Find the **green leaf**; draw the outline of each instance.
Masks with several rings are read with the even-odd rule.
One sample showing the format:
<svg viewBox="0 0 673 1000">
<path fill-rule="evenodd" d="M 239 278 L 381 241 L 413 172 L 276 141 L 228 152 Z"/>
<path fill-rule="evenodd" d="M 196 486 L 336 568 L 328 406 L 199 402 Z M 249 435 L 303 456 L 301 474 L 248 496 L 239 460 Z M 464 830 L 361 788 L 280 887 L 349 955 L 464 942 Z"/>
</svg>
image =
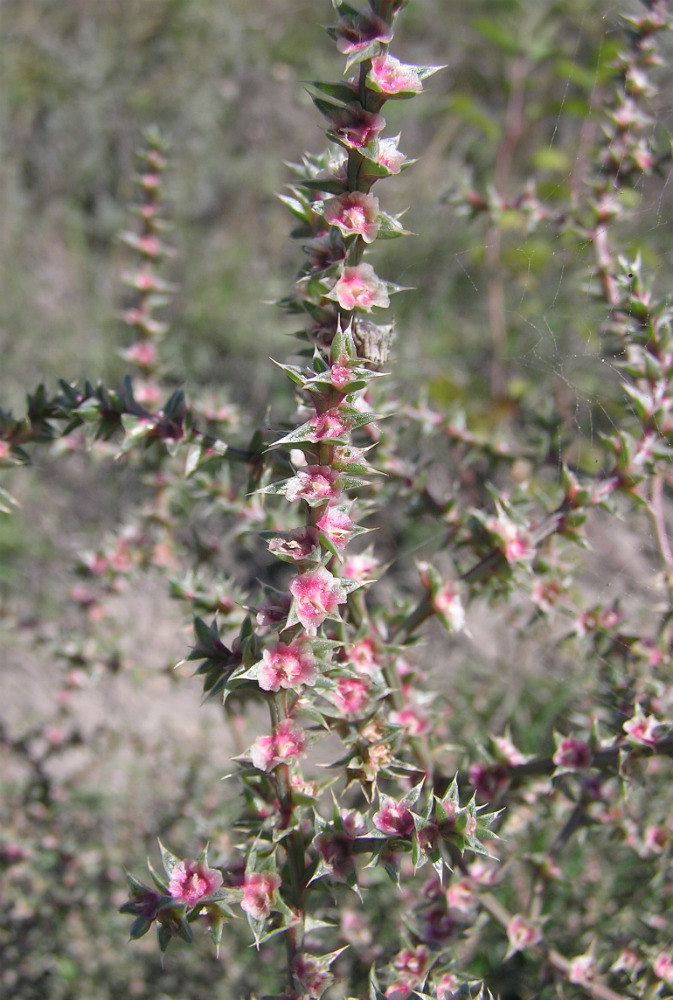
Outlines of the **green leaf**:
<svg viewBox="0 0 673 1000">
<path fill-rule="evenodd" d="M 300 221 L 308 224 L 313 215 L 313 211 L 307 203 L 301 201 L 297 198 L 281 194 L 276 195 L 282 203 L 286 205 L 292 214 Z"/>
<path fill-rule="evenodd" d="M 293 383 L 302 387 L 310 380 L 311 376 L 307 376 L 299 366 L 289 365 L 278 362 L 273 359 L 271 359 L 275 365 L 283 371 Z"/>
<path fill-rule="evenodd" d="M 146 439 L 155 433 L 156 427 L 156 423 L 154 419 L 147 417 L 140 417 L 133 414 L 124 413 L 121 417 L 121 422 L 125 432 L 125 437 L 119 450 L 117 458 L 129 452 L 141 441 Z"/>
<path fill-rule="evenodd" d="M 317 81 L 311 81 L 310 86 L 316 90 L 332 99 L 344 104 L 347 104 L 358 100 L 358 95 L 357 90 L 347 84 Z"/>
<path fill-rule="evenodd" d="M 148 867 L 152 880 L 159 891 L 165 895 L 168 895 L 168 887 L 166 882 L 156 871 L 150 861 L 148 861 Z"/>
<path fill-rule="evenodd" d="M 332 0 L 333 6 L 339 16 L 345 18 L 356 18 L 360 16 L 360 12 L 342 0 Z"/>
<path fill-rule="evenodd" d="M 212 626 L 208 626 L 204 620 L 198 616 L 193 619 L 193 625 L 196 638 L 204 648 L 215 649 L 219 643 L 219 634 L 216 621 L 213 621 Z"/>
<path fill-rule="evenodd" d="M 408 235 L 414 235 L 409 231 L 405 230 L 399 221 L 399 219 L 384 212 L 380 212 L 377 217 L 379 223 L 378 238 L 388 239 Z"/>
<path fill-rule="evenodd" d="M 132 923 L 129 934 L 132 940 L 136 940 L 143 936 L 148 932 L 152 925 L 152 921 L 141 915 L 139 915 Z"/>
<path fill-rule="evenodd" d="M 323 116 L 331 123 L 342 120 L 344 109 L 346 105 L 342 102 L 327 101 L 309 92 L 313 103 Z"/>
<path fill-rule="evenodd" d="M 348 55 L 344 72 L 347 72 L 354 66 L 371 59 L 375 56 L 380 54 L 381 50 L 381 43 L 375 40 L 363 48 L 353 52 Z"/>
<path fill-rule="evenodd" d="M 386 1000 L 385 994 L 381 992 L 374 967 L 373 966 L 370 973 L 369 986 L 369 1000 Z"/>
<path fill-rule="evenodd" d="M 183 416 L 186 406 L 184 392 L 181 388 L 173 392 L 163 408 L 163 414 L 167 419 L 172 420 Z"/>
<path fill-rule="evenodd" d="M 165 953 L 173 936 L 169 928 L 162 924 L 157 924 L 157 930 L 158 942 L 161 953 Z"/>
<path fill-rule="evenodd" d="M 317 179 L 306 179 L 298 182 L 301 186 L 312 191 L 322 192 L 339 195 L 348 190 L 347 183 L 336 178 L 332 179 L 326 177 Z"/>
<path fill-rule="evenodd" d="M 158 841 L 161 853 L 164 870 L 169 878 L 170 879 L 175 868 L 180 863 L 180 859 L 174 855 L 163 845 L 161 841 Z"/>
<path fill-rule="evenodd" d="M 441 65 L 429 65 L 415 66 L 413 67 L 416 71 L 418 75 L 422 80 L 428 78 L 438 72 L 447 68 L 448 64 L 443 64 Z"/>
</svg>

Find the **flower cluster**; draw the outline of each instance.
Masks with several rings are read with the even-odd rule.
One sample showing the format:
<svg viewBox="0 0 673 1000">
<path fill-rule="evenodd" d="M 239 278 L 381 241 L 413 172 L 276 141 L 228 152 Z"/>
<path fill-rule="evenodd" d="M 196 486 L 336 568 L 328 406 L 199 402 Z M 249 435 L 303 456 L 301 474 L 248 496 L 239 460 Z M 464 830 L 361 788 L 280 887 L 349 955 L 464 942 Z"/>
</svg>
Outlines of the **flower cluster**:
<svg viewBox="0 0 673 1000">
<path fill-rule="evenodd" d="M 124 355 L 143 375 L 117 392 L 64 385 L 58 398 L 37 392 L 23 421 L 0 413 L 0 465 L 27 461 L 23 445 L 52 437 L 59 419 L 69 432 L 85 425 L 96 440 L 124 431 L 121 454 L 143 453 L 153 497 L 137 523 L 81 560 L 86 582 L 71 597 L 90 620 L 103 616 L 97 592 L 115 589 L 146 564 L 172 569 L 189 512 L 206 507 L 205 521 L 228 524 L 196 538 L 196 569 L 171 580 L 171 592 L 194 610 L 195 645 L 188 655 L 208 696 L 221 698 L 239 742 L 233 765 L 244 803 L 215 868 L 204 854 L 180 859 L 162 847 L 163 875 L 151 869 L 152 885 L 128 878 L 133 939 L 156 927 L 162 951 L 176 936 L 191 942 L 193 925 L 205 927 L 216 944 L 236 917 L 266 955 L 283 938 L 285 964 L 282 1000 L 317 1000 L 341 980 L 340 993 L 398 1000 L 486 996 L 470 973 L 483 975 L 494 988 L 521 974 L 511 993 L 581 994 L 601 1000 L 661 994 L 673 981 L 666 917 L 673 902 L 673 888 L 662 867 L 671 854 L 670 802 L 649 792 L 673 751 L 673 690 L 670 679 L 673 566 L 665 503 L 673 441 L 673 320 L 670 305 L 649 287 L 642 262 L 616 259 L 610 225 L 628 218 L 644 176 L 651 180 L 659 160 L 647 110 L 657 33 L 670 22 L 663 0 L 649 0 L 646 14 L 629 20 L 629 43 L 616 61 L 619 77 L 594 156 L 563 206 L 530 185 L 520 196 L 509 197 L 506 174 L 526 98 L 519 39 L 496 32 L 506 53 L 516 52 L 494 188 L 466 196 L 468 212 L 487 219 L 488 311 L 497 355 L 502 284 L 499 237 L 514 222 L 530 232 L 546 223 L 592 256 L 591 279 L 628 402 L 606 407 L 605 434 L 568 443 L 562 417 L 530 412 L 493 378 L 496 433 L 469 430 L 463 416 L 377 394 L 393 337 L 393 323 L 379 319 L 400 287 L 381 277 L 372 262 L 379 240 L 405 236 L 400 217 L 387 212 L 377 185 L 411 165 L 388 130 L 386 102 L 415 98 L 438 67 L 407 65 L 388 51 L 404 0 L 370 0 L 362 12 L 335 0 L 337 23 L 329 32 L 347 63 L 341 82 L 311 82 L 309 92 L 326 125 L 329 151 L 303 159 L 284 202 L 294 216 L 304 262 L 283 307 L 299 321 L 297 358 L 278 366 L 294 391 L 296 408 L 286 424 L 257 431 L 244 443 L 221 435 L 237 423 L 230 409 L 212 402 L 189 406 L 179 389 L 158 409 L 160 323 L 155 316 L 170 289 L 157 268 L 167 255 L 157 210 L 164 160 L 159 140 L 151 135 L 140 176 L 139 230 L 122 235 L 141 263 L 125 279 L 132 298 L 121 317 L 135 339 Z M 599 515 L 635 503 L 649 511 L 662 574 L 647 585 L 660 596 L 638 618 L 616 597 L 601 605 L 579 598 L 569 555 Z M 59 721 L 22 745 L 26 766 L 43 782 L 50 754 L 73 744 Z M 245 591 L 219 573 L 224 539 L 245 542 L 243 562 L 257 582 Z M 493 623 L 511 596 L 505 616 L 519 644 L 502 643 Z M 20 845 L 8 841 L 0 856 L 8 868 L 25 861 Z M 495 669 L 481 682 L 482 657 L 490 646 Z M 58 698 L 65 704 L 79 681 L 73 672 Z M 607 854 L 616 859 L 611 879 L 601 866 Z M 525 441 L 508 440 L 511 422 Z M 361 547 L 368 531 L 382 543 Z M 621 901 L 634 892 L 631 915 Z"/>
<path fill-rule="evenodd" d="M 139 266 L 123 276 L 124 283 L 131 291 L 136 301 L 120 313 L 120 318 L 133 332 L 136 339 L 121 354 L 126 360 L 139 368 L 143 379 L 135 388 L 136 399 L 143 404 L 157 405 L 159 398 L 159 387 L 156 380 L 159 373 L 159 357 L 157 346 L 168 331 L 168 324 L 156 318 L 156 313 L 176 289 L 160 275 L 160 266 L 174 251 L 162 240 L 162 232 L 166 225 L 160 215 L 160 205 L 163 194 L 163 175 L 166 168 L 166 159 L 162 138 L 156 130 L 148 130 L 145 135 L 147 147 L 140 155 L 143 170 L 134 179 L 141 196 L 135 210 L 139 222 L 139 229 L 122 231 L 120 238 L 140 259 Z"/>
</svg>

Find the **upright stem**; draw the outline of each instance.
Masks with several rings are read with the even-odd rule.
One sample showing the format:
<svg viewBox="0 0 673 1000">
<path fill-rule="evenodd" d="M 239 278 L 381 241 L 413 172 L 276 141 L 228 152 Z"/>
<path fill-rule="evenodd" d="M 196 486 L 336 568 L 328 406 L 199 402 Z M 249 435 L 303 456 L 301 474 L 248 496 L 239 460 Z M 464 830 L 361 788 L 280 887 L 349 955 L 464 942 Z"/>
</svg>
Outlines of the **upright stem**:
<svg viewBox="0 0 673 1000">
<path fill-rule="evenodd" d="M 299 831 L 294 828 L 284 841 L 288 871 L 289 904 L 302 920 L 301 924 L 288 926 L 284 932 L 287 960 L 288 984 L 292 987 L 293 969 L 296 957 L 301 951 L 303 939 L 303 896 L 305 871 L 303 840 Z M 284 763 L 276 768 L 276 775 L 282 828 L 286 828 L 292 821 L 294 806 L 289 767 Z M 272 697 L 269 701 L 269 705 L 272 727 L 275 728 L 281 720 L 281 713 L 278 700 Z"/>
</svg>

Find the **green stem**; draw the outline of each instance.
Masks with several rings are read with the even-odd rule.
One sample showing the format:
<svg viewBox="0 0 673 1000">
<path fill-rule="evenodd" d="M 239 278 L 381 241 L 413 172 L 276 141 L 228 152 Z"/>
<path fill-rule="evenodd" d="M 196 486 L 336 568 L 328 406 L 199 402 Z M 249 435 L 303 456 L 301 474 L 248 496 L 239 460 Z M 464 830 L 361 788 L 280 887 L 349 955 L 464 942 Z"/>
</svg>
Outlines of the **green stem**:
<svg viewBox="0 0 673 1000">
<path fill-rule="evenodd" d="M 285 937 L 288 967 L 288 983 L 292 986 L 292 970 L 296 955 L 301 951 L 303 939 L 303 904 L 305 868 L 303 839 L 298 829 L 293 829 L 284 842 L 286 852 L 289 880 L 289 904 L 302 919 L 301 924 L 288 927 L 285 932 Z M 289 766 L 281 763 L 275 770 L 281 816 L 285 827 L 291 824 L 294 808 Z M 282 715 L 280 701 L 272 697 L 269 701 L 271 721 L 274 728 L 280 723 Z"/>
<path fill-rule="evenodd" d="M 433 614 L 430 596 L 426 593 L 417 606 L 392 632 L 391 638 L 399 642 L 403 638 L 409 638 L 418 627 Z"/>
<path fill-rule="evenodd" d="M 512 919 L 512 915 L 491 893 L 478 893 L 477 897 L 479 905 L 497 923 L 506 931 Z M 572 966 L 571 962 L 554 949 L 546 948 L 542 943 L 529 948 L 541 957 L 555 970 L 567 978 Z M 596 1000 L 624 1000 L 623 995 L 617 993 L 598 979 L 577 984 Z"/>
</svg>

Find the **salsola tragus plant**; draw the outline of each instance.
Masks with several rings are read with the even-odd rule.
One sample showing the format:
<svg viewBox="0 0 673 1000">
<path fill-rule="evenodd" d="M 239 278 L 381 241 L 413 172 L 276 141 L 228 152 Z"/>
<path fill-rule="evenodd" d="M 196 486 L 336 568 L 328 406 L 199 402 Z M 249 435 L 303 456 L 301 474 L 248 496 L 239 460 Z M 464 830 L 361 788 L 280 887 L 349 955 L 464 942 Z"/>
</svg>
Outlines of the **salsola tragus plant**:
<svg viewBox="0 0 673 1000">
<path fill-rule="evenodd" d="M 551 419 L 543 430 L 522 414 L 522 441 L 484 438 L 430 406 L 397 400 L 383 371 L 394 343 L 392 323 L 377 321 L 400 287 L 380 276 L 372 262 L 377 240 L 406 235 L 400 219 L 382 208 L 378 185 L 410 164 L 384 122 L 387 101 L 417 96 L 436 67 L 404 65 L 388 51 L 403 2 L 372 0 L 364 12 L 336 2 L 337 23 L 329 32 L 347 61 L 344 82 L 310 84 L 314 104 L 327 122 L 328 152 L 303 158 L 285 202 L 293 215 L 305 262 L 284 308 L 296 318 L 302 344 L 297 363 L 278 365 L 296 393 L 297 417 L 282 428 L 256 430 L 245 445 L 233 444 L 237 415 L 174 392 L 162 406 L 159 342 L 165 330 L 156 315 L 172 288 L 159 275 L 165 253 L 157 211 L 164 151 L 152 134 L 138 182 L 140 228 L 123 235 L 140 260 L 126 280 L 133 296 L 121 316 L 136 338 L 125 355 L 143 374 L 117 391 L 62 383 L 60 395 L 34 394 L 24 419 L 3 415 L 0 458 L 17 464 L 27 459 L 26 445 L 85 427 L 99 440 L 124 431 L 123 454 L 159 453 L 152 503 L 114 543 L 84 560 L 82 569 L 105 590 L 139 565 L 171 566 L 181 546 L 179 509 L 206 507 L 228 522 L 228 543 L 248 537 L 268 577 L 249 593 L 211 572 L 212 553 L 200 553 L 203 572 L 173 578 L 172 591 L 197 611 L 192 661 L 208 695 L 222 699 L 229 717 L 251 721 L 235 770 L 244 801 L 225 856 L 180 857 L 162 847 L 163 874 L 152 869 L 152 885 L 129 877 L 133 938 L 156 926 L 161 949 L 203 927 L 219 945 L 234 920 L 246 917 L 254 943 L 282 972 L 259 978 L 275 998 L 360 997 L 387 998 L 475 996 L 482 988 L 506 996 L 664 996 L 673 981 L 667 914 L 670 910 L 670 799 L 665 793 L 671 752 L 670 615 L 672 558 L 666 531 L 665 492 L 670 483 L 671 319 L 668 303 L 652 293 L 640 262 L 618 256 L 616 225 L 630 218 L 641 182 L 666 163 L 647 114 L 659 32 L 670 26 L 666 3 L 649 2 L 643 15 L 630 17 L 597 147 L 567 204 L 540 195 L 532 183 L 521 195 L 468 190 L 462 206 L 495 231 L 518 214 L 531 229 L 547 227 L 591 253 L 590 290 L 605 305 L 605 353 L 620 369 L 625 396 L 619 426 L 594 444 L 590 469 Z M 587 518 L 643 508 L 652 520 L 664 584 L 657 605 L 629 618 L 618 605 L 588 604 L 573 576 L 573 551 L 585 538 Z M 530 677 L 529 701 L 492 732 L 486 694 L 457 674 L 449 680 L 428 666 L 462 644 L 467 625 L 478 657 L 485 602 L 489 624 L 503 603 L 543 659 L 574 662 L 561 694 L 543 676 Z M 366 535 L 389 514 L 430 528 L 412 579 L 397 572 L 398 552 L 382 554 Z M 439 498 L 430 481 L 436 464 L 455 470 L 455 483 Z"/>
</svg>

